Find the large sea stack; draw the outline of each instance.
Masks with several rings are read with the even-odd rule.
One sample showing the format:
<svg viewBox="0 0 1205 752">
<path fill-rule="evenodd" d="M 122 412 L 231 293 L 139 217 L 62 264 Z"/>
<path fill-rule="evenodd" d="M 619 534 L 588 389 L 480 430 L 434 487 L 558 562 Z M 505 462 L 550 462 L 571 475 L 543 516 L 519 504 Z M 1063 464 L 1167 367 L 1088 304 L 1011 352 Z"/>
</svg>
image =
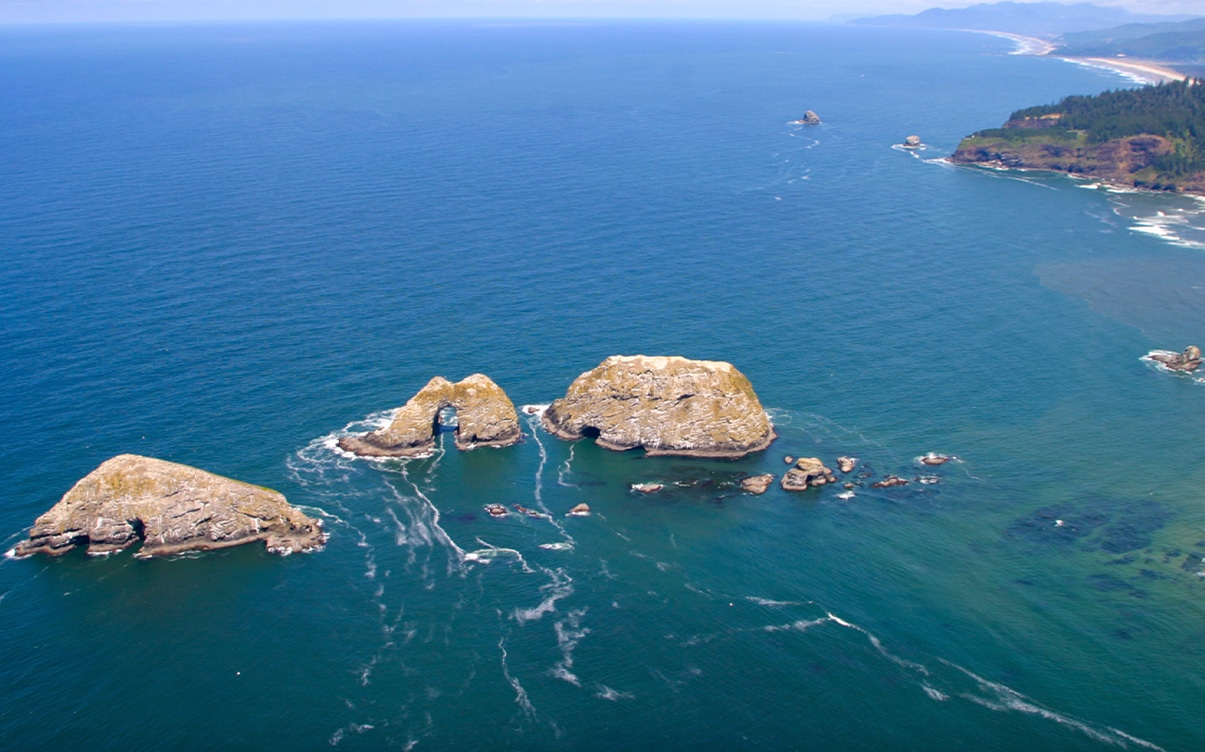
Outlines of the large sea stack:
<svg viewBox="0 0 1205 752">
<path fill-rule="evenodd" d="M 555 400 L 542 415 L 543 425 L 556 436 L 571 441 L 592 435 L 600 446 L 620 451 L 641 447 L 650 455 L 678 455 L 726 458 L 737 458 L 766 448 L 777 436 L 748 379 L 729 363 L 692 360 L 676 356 L 635 356 L 612 356 L 597 367 L 580 375 L 571 385 L 565 397 Z"/>
<path fill-rule="evenodd" d="M 424 454 L 433 449 L 441 411 L 449 406 L 457 412 L 456 447 L 463 450 L 481 446 L 509 446 L 523 438 L 514 404 L 500 387 L 484 374 L 474 374 L 455 384 L 440 376 L 436 376 L 401 408 L 396 413 L 390 425 L 380 430 L 362 435 L 341 438 L 338 443 L 342 449 L 363 456 L 406 457 Z"/>
<path fill-rule="evenodd" d="M 77 545 L 85 545 L 90 554 L 112 553 L 142 543 L 135 556 L 142 558 L 216 549 L 263 540 L 269 551 L 280 553 L 312 550 L 326 541 L 320 522 L 291 507 L 281 493 L 184 465 L 138 455 L 122 454 L 107 461 L 75 484 L 54 507 L 37 519 L 27 540 L 17 545 L 16 554 L 27 555 L 41 552 L 59 556 Z"/>
</svg>

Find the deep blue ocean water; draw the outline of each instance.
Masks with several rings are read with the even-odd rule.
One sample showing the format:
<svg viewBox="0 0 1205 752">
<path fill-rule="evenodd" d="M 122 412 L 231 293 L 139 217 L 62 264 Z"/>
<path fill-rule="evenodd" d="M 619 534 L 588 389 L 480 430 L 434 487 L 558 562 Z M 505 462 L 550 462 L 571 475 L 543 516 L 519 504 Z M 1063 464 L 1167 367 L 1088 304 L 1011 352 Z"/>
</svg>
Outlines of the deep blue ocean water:
<svg viewBox="0 0 1205 752">
<path fill-rule="evenodd" d="M 121 556 L 0 559 L 0 748 L 122 749 L 1044 749 L 1199 749 L 1205 742 L 1205 469 L 1199 445 L 1205 385 L 1153 369 L 1140 356 L 1201 341 L 1205 316 L 1205 206 L 1191 198 L 1112 193 L 1061 177 L 958 168 L 940 162 L 968 132 L 1001 124 L 1013 109 L 1130 84 L 1111 73 L 1010 53 L 1012 43 L 984 35 L 787 24 L 461 23 L 9 28 L 0 31 L 0 412 L 0 535 L 6 551 L 81 477 L 118 452 L 150 454 L 275 488 L 324 521 L 332 537 L 323 552 L 279 558 L 256 546 L 153 562 Z M 646 457 L 555 440 L 528 421 L 526 442 L 508 449 L 456 452 L 448 435 L 433 458 L 375 463 L 338 456 L 332 438 L 379 422 L 432 377 L 488 373 L 520 404 L 545 404 L 608 355 L 640 353 L 730 360 L 750 378 L 781 432 L 769 451 L 735 462 Z M 784 471 L 783 455 L 856 456 L 875 473 L 939 479 L 895 489 L 741 495 L 732 485 L 743 473 Z M 490 501 L 546 509 L 552 520 L 485 515 Z M 927 470 L 916 459 L 933 450 L 960 460 Z M 915 132 L 927 146 L 916 154 L 891 146 Z M 650 497 L 628 491 L 639 480 L 669 484 Z M 808 108 L 822 115 L 821 126 L 790 125 Z M 584 501 L 593 516 L 563 516 Z"/>
</svg>

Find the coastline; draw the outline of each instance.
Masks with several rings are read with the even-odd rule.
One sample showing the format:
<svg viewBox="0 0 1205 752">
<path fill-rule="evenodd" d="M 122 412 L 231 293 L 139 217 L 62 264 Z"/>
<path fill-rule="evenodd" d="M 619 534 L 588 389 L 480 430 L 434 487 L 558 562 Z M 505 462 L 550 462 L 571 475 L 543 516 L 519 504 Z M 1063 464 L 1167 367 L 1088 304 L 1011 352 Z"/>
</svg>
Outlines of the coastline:
<svg viewBox="0 0 1205 752">
<path fill-rule="evenodd" d="M 1160 62 L 1129 58 L 1071 57 L 1058 57 L 1069 63 L 1095 68 L 1112 70 L 1138 83 L 1145 84 L 1156 84 L 1172 81 L 1181 81 L 1187 79 L 1186 75 Z"/>
<path fill-rule="evenodd" d="M 963 29 L 961 31 L 970 31 L 1007 39 L 1015 43 L 1018 47 L 1008 54 L 1028 56 L 1049 56 L 1073 64 L 1094 68 L 1108 70 L 1118 73 L 1132 81 L 1143 85 L 1185 80 L 1188 76 L 1162 62 L 1133 58 L 1081 57 L 1054 55 L 1058 48 L 1052 41 L 1043 38 L 999 31 Z"/>
<path fill-rule="evenodd" d="M 1007 165 L 999 160 L 976 162 L 956 161 L 950 156 L 938 158 L 946 164 L 958 167 L 962 166 L 997 171 L 1022 173 L 1029 172 L 1064 175 L 1074 180 L 1082 180 L 1096 184 L 1102 189 L 1110 192 L 1194 197 L 1205 201 L 1205 192 L 1189 190 L 1165 190 L 1141 187 L 1096 176 L 1083 175 L 1057 169 L 1037 167 L 1019 167 Z"/>
</svg>

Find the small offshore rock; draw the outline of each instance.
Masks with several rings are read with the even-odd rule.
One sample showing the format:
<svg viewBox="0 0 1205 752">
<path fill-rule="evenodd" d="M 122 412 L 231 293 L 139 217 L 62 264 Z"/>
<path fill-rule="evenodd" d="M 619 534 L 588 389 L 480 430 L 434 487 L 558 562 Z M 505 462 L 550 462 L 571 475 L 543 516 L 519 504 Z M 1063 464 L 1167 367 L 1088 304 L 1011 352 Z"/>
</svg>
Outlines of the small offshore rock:
<svg viewBox="0 0 1205 752">
<path fill-rule="evenodd" d="M 852 482 L 846 482 L 843 487 L 847 490 L 851 490 L 855 488 L 855 484 Z"/>
<path fill-rule="evenodd" d="M 590 507 L 585 503 L 580 503 L 572 508 L 567 514 L 571 516 L 589 516 L 591 513 Z"/>
<path fill-rule="evenodd" d="M 455 443 L 458 449 L 465 450 L 481 446 L 509 446 L 521 440 L 522 434 L 514 405 L 501 387 L 483 374 L 474 374 L 454 384 L 439 375 L 435 377 L 396 412 L 389 426 L 370 433 L 339 438 L 338 447 L 361 456 L 382 457 L 410 457 L 428 453 L 434 448 L 436 427 L 442 410 L 451 406 L 457 413 Z"/>
<path fill-rule="evenodd" d="M 796 458 L 790 455 L 788 455 L 783 458 L 784 463 L 788 465 L 792 465 L 796 462 Z"/>
<path fill-rule="evenodd" d="M 811 125 L 820 124 L 821 120 L 817 113 L 811 110 L 807 110 L 802 118 L 790 122 L 793 124 L 798 124 Z"/>
<path fill-rule="evenodd" d="M 741 480 L 741 487 L 743 491 L 756 495 L 762 495 L 767 491 L 775 479 L 775 475 L 771 474 L 763 474 L 745 478 Z"/>
<path fill-rule="evenodd" d="M 576 377 L 564 397 L 554 401 L 540 416 L 545 429 L 562 439 L 574 440 L 593 435 L 598 446 L 619 451 L 642 447 L 649 456 L 673 455 L 735 459 L 765 449 L 777 436 L 748 379 L 728 362 L 689 360 L 678 356 L 611 356 L 595 368 Z"/>
<path fill-rule="evenodd" d="M 1196 345 L 1190 345 L 1181 353 L 1175 353 L 1163 351 L 1152 351 L 1147 357 L 1162 364 L 1167 368 L 1171 370 L 1191 373 L 1196 371 L 1202 364 L 1201 350 Z"/>
<path fill-rule="evenodd" d="M 633 483 L 630 487 L 632 491 L 647 494 L 655 493 L 663 490 L 665 484 L 649 482 L 651 483 Z"/>
<path fill-rule="evenodd" d="M 920 458 L 920 462 L 927 466 L 940 466 L 950 461 L 955 458 L 949 456 L 930 452 Z"/>
<path fill-rule="evenodd" d="M 293 507 L 278 492 L 177 463 L 125 453 L 109 459 L 78 482 L 52 508 L 35 521 L 28 540 L 18 543 L 15 554 L 27 555 L 41 552 L 59 556 L 77 545 L 85 545 L 89 554 L 109 554 L 142 543 L 135 556 L 141 558 L 172 555 L 189 551 L 206 551 L 263 540 L 269 552 L 284 554 L 317 549 L 327 540 L 320 521 L 309 517 Z"/>
<path fill-rule="evenodd" d="M 917 148 L 921 146 L 921 138 L 917 135 L 908 135 L 902 145 L 906 148 Z"/>
<path fill-rule="evenodd" d="M 817 458 L 800 458 L 794 467 L 783 476 L 780 484 L 783 489 L 789 491 L 800 491 L 836 482 L 831 470 L 827 467 Z"/>
<path fill-rule="evenodd" d="M 909 480 L 893 475 L 888 475 L 882 480 L 872 484 L 871 487 L 877 489 L 882 488 L 886 488 L 909 485 Z"/>
<path fill-rule="evenodd" d="M 494 517 L 503 517 L 509 514 L 507 509 L 502 504 L 492 503 L 484 505 L 485 511 Z"/>
<path fill-rule="evenodd" d="M 857 463 L 857 458 L 845 456 L 837 457 L 838 470 L 839 469 L 841 473 L 845 474 L 853 471 Z"/>
</svg>

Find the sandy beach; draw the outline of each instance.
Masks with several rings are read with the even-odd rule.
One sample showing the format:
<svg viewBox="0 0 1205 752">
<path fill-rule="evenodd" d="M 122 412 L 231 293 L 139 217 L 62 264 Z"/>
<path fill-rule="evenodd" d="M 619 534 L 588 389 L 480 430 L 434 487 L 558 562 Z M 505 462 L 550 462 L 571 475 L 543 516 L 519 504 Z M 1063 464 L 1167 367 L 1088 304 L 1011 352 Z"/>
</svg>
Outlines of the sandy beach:
<svg viewBox="0 0 1205 752">
<path fill-rule="evenodd" d="M 1118 72 L 1139 83 L 1150 84 L 1184 80 L 1187 76 L 1161 63 L 1150 61 L 1128 58 L 1106 58 L 1092 57 L 1088 58 L 1072 57 L 1062 57 L 1062 59 L 1075 64 L 1108 69 Z"/>
<path fill-rule="evenodd" d="M 1188 77 L 1163 63 L 1133 58 L 1101 57 L 1074 57 L 1051 55 L 1059 49 L 1052 41 L 1043 38 L 998 31 L 967 30 L 1007 39 L 1018 45 L 1011 55 L 1053 56 L 1070 63 L 1115 71 L 1137 83 L 1150 84 L 1183 80 Z"/>
</svg>

